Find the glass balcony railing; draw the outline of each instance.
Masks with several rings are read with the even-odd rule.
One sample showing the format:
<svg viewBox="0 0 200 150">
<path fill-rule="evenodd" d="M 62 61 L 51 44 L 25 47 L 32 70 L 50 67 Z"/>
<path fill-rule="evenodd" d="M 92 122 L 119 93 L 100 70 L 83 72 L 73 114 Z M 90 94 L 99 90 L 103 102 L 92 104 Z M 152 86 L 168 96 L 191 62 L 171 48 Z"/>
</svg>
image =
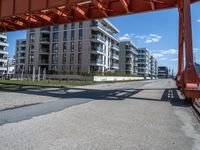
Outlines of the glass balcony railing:
<svg viewBox="0 0 200 150">
<path fill-rule="evenodd" d="M 42 38 L 41 37 L 40 42 L 50 42 L 50 39 L 48 38 Z"/>
<path fill-rule="evenodd" d="M 115 63 L 114 64 L 113 62 L 112 67 L 117 68 L 119 68 L 119 64 Z"/>
<path fill-rule="evenodd" d="M 91 63 L 94 64 L 103 64 L 103 60 L 102 59 L 98 59 L 96 60 L 91 60 Z"/>
<path fill-rule="evenodd" d="M 92 35 L 91 38 L 94 39 L 100 40 L 104 42 L 106 41 L 104 37 L 98 34 L 94 35 Z"/>
<path fill-rule="evenodd" d="M 92 47 L 91 49 L 92 51 L 96 51 L 99 52 L 104 53 L 104 52 L 103 48 L 99 47 Z"/>
<path fill-rule="evenodd" d="M 97 28 L 97 26 L 101 28 L 101 29 L 105 31 L 111 35 L 113 35 L 113 33 L 109 28 L 104 25 L 99 21 L 93 21 L 90 26 L 92 27 L 96 26 Z"/>
<path fill-rule="evenodd" d="M 113 44 L 112 43 L 111 48 L 119 49 L 119 45 L 115 44 Z"/>
<path fill-rule="evenodd" d="M 119 59 L 119 55 L 112 53 L 111 52 L 111 57 Z"/>
</svg>

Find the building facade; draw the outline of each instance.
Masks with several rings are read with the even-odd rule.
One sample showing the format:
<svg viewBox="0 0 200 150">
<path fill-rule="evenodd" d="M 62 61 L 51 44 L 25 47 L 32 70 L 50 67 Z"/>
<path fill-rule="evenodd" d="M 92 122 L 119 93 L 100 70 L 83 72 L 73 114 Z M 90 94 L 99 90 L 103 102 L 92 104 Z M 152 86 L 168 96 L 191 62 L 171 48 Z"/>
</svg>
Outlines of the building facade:
<svg viewBox="0 0 200 150">
<path fill-rule="evenodd" d="M 154 77 L 154 79 L 158 77 L 158 67 L 156 59 L 152 56 L 150 56 L 150 75 L 153 80 Z"/>
<path fill-rule="evenodd" d="M 159 66 L 158 69 L 158 78 L 161 79 L 168 78 L 169 73 L 168 72 L 168 67 L 164 66 Z"/>
<path fill-rule="evenodd" d="M 145 48 L 139 48 L 137 49 L 138 55 L 138 62 L 137 60 L 138 66 L 138 75 L 141 76 L 146 77 L 150 77 L 151 75 L 150 68 L 151 70 L 150 55 L 149 50 Z"/>
<path fill-rule="evenodd" d="M 25 67 L 25 63 L 26 47 L 26 40 L 24 39 L 20 39 L 22 40 L 17 40 L 16 43 L 15 59 L 15 73 L 20 74 L 18 73 L 22 73 L 23 70 L 24 72 Z"/>
<path fill-rule="evenodd" d="M 25 61 L 25 73 L 32 73 L 34 69 L 37 72 L 40 68 L 40 71 L 46 70 L 47 72 L 56 71 L 63 71 L 68 72 L 71 74 L 77 74 L 85 72 L 89 73 L 96 72 L 105 72 L 114 71 L 119 69 L 119 41 L 115 38 L 115 34 L 119 32 L 109 21 L 105 20 L 96 20 L 92 21 L 73 23 L 61 25 L 57 25 L 48 27 L 33 29 L 29 30 L 27 33 Z"/>
<path fill-rule="evenodd" d="M 138 70 L 137 66 L 138 56 L 137 47 L 130 41 L 126 41 L 124 42 L 120 42 L 119 47 L 120 45 L 119 59 L 120 57 L 119 66 L 119 72 L 129 74 L 134 74 L 132 73 L 136 74 L 138 73 L 137 68 Z"/>
<path fill-rule="evenodd" d="M 7 69 L 7 60 L 8 54 L 7 49 L 8 45 L 7 41 L 7 37 L 5 33 L 0 33 L 0 76 L 2 76 L 6 73 Z"/>
</svg>

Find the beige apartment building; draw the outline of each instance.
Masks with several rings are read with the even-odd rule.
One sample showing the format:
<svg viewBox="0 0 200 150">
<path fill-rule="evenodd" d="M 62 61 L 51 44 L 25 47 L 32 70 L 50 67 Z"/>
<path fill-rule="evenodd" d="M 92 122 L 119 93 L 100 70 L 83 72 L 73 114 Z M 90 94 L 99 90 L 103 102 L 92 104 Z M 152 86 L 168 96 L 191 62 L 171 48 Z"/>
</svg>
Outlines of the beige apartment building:
<svg viewBox="0 0 200 150">
<path fill-rule="evenodd" d="M 25 61 L 26 45 L 26 40 L 22 39 L 20 39 L 16 41 L 16 45 L 15 58 L 15 73 L 22 73 L 24 71 L 25 67 Z"/>
<path fill-rule="evenodd" d="M 41 73 L 45 69 L 47 73 L 49 72 L 58 71 L 67 72 L 73 74 L 98 72 L 112 72 L 119 69 L 119 42 L 114 35 L 119 32 L 117 28 L 113 26 L 110 22 L 104 19 L 105 20 L 98 20 L 83 22 L 73 23 L 61 25 L 56 25 L 48 27 L 33 29 L 27 31 L 25 62 L 25 73 L 32 73 L 34 69 L 37 74 L 39 68 Z"/>
<path fill-rule="evenodd" d="M 119 72 L 129 74 L 134 74 L 132 73 L 136 74 L 138 73 L 137 70 L 137 59 L 138 61 L 137 55 L 138 57 L 137 47 L 130 41 L 123 41 L 125 42 L 120 42 L 119 47 L 120 45 L 120 56 L 119 54 L 120 59 L 119 68 Z"/>
</svg>

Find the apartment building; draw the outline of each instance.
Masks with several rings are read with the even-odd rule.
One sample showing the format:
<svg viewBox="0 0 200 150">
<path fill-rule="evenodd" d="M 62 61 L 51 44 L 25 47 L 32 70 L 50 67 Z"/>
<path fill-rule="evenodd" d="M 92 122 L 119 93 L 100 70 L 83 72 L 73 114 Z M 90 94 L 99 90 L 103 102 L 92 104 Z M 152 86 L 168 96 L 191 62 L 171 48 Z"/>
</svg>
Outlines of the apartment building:
<svg viewBox="0 0 200 150">
<path fill-rule="evenodd" d="M 150 72 L 151 78 L 157 78 L 158 74 L 158 68 L 156 59 L 152 56 L 150 56 Z"/>
<path fill-rule="evenodd" d="M 138 55 L 138 59 L 137 64 L 138 62 L 138 68 L 137 66 L 138 70 L 138 75 L 140 76 L 149 77 L 151 76 L 151 72 L 150 70 L 151 68 L 150 61 L 151 63 L 150 58 L 150 54 L 148 49 L 146 48 L 139 48 L 137 49 Z"/>
<path fill-rule="evenodd" d="M 137 48 L 131 41 L 123 41 L 125 42 L 120 42 L 119 47 L 120 47 L 119 58 L 120 58 L 119 65 L 119 72 L 125 73 L 128 74 L 133 74 L 133 73 L 137 74 L 138 73 L 137 68 L 138 55 Z"/>
<path fill-rule="evenodd" d="M 26 47 L 26 40 L 24 39 L 19 39 L 21 40 L 17 40 L 16 43 L 15 59 L 15 73 L 22 73 L 23 70 L 24 72 L 25 67 L 24 69 L 25 65 L 25 61 Z"/>
<path fill-rule="evenodd" d="M 72 74 L 78 74 L 82 72 L 88 72 L 86 73 L 97 72 L 101 72 L 114 71 L 119 69 L 119 41 L 115 38 L 115 34 L 119 32 L 117 28 L 113 26 L 110 22 L 104 19 L 105 20 L 98 20 L 83 22 L 73 23 L 61 25 L 56 25 L 48 27 L 34 29 L 28 30 L 27 34 L 26 47 L 25 71 L 28 73 L 33 73 L 33 67 L 36 73 L 40 67 L 40 71 L 45 70 L 48 72 L 55 71 L 63 71 L 68 72 Z"/>
<path fill-rule="evenodd" d="M 164 66 L 159 66 L 158 69 L 158 78 L 161 79 L 168 78 L 168 73 L 169 75 L 168 71 L 168 67 Z"/>
<path fill-rule="evenodd" d="M 0 33 L 0 76 L 1 76 L 6 73 L 7 69 L 7 56 L 8 54 L 7 49 L 8 45 L 7 41 L 7 37 L 5 33 Z"/>
</svg>

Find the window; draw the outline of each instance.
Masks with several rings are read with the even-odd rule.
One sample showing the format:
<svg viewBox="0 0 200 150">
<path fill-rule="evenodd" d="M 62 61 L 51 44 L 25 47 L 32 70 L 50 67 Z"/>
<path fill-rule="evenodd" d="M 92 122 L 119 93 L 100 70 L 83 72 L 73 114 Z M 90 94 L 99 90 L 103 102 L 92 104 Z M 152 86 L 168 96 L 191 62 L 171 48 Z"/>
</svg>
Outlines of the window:
<svg viewBox="0 0 200 150">
<path fill-rule="evenodd" d="M 67 30 L 68 24 L 64 24 L 64 30 Z"/>
<path fill-rule="evenodd" d="M 79 28 L 83 28 L 83 22 L 79 22 Z"/>
<path fill-rule="evenodd" d="M 53 54 L 52 57 L 52 63 L 54 64 L 58 63 L 58 54 Z"/>
<path fill-rule="evenodd" d="M 53 53 L 57 53 L 58 51 L 59 46 L 58 43 L 53 43 L 52 51 Z"/>
<path fill-rule="evenodd" d="M 33 63 L 34 61 L 34 56 L 35 55 L 31 54 L 30 53 L 28 61 L 29 63 Z"/>
<path fill-rule="evenodd" d="M 66 59 L 67 55 L 65 54 L 63 54 L 63 64 L 67 63 L 66 62 Z"/>
<path fill-rule="evenodd" d="M 82 41 L 79 41 L 78 44 L 78 50 L 79 52 L 82 51 Z"/>
<path fill-rule="evenodd" d="M 54 65 L 50 68 L 55 71 L 56 69 L 57 71 L 57 66 L 55 65 Z"/>
<path fill-rule="evenodd" d="M 65 42 L 67 39 L 67 31 L 64 31 L 64 37 L 63 38 Z"/>
<path fill-rule="evenodd" d="M 82 60 L 82 54 L 80 52 L 78 55 L 78 64 L 81 64 Z"/>
<path fill-rule="evenodd" d="M 71 29 L 74 29 L 75 27 L 75 23 L 71 23 Z"/>
<path fill-rule="evenodd" d="M 80 74 L 81 68 L 81 66 L 78 66 L 77 71 L 78 74 Z"/>
<path fill-rule="evenodd" d="M 29 47 L 29 51 L 34 50 L 34 48 L 35 48 L 33 44 L 30 44 Z"/>
<path fill-rule="evenodd" d="M 60 33 L 56 32 L 54 33 L 53 34 L 53 42 L 58 42 L 59 40 L 59 34 Z"/>
<path fill-rule="evenodd" d="M 70 74 L 73 74 L 74 68 L 74 66 L 72 65 L 70 65 Z"/>
<path fill-rule="evenodd" d="M 71 52 L 75 51 L 74 50 L 74 42 L 71 42 Z"/>
<path fill-rule="evenodd" d="M 79 40 L 81 40 L 83 36 L 83 30 L 81 28 L 79 31 Z"/>
<path fill-rule="evenodd" d="M 31 33 L 30 36 L 30 42 L 35 42 L 35 33 Z"/>
<path fill-rule="evenodd" d="M 70 55 L 70 64 L 73 64 L 74 62 L 74 54 L 72 52 Z"/>
<path fill-rule="evenodd" d="M 53 25 L 53 31 L 59 31 L 59 25 L 55 25 L 54 27 Z"/>
<path fill-rule="evenodd" d="M 66 52 L 67 50 L 67 43 L 65 43 L 67 42 L 63 43 L 63 52 Z"/>
<path fill-rule="evenodd" d="M 75 31 L 73 29 L 71 32 L 71 40 L 74 40 L 75 38 Z"/>
</svg>

